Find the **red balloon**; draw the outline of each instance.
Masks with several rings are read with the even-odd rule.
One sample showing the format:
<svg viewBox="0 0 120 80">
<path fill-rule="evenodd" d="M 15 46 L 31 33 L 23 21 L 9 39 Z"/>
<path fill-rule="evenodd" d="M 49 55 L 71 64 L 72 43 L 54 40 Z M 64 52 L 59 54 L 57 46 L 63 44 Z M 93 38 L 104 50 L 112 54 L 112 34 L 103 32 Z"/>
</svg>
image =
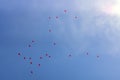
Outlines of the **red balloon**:
<svg viewBox="0 0 120 80">
<path fill-rule="evenodd" d="M 47 56 L 48 56 L 47 52 L 46 55 Z"/>
<path fill-rule="evenodd" d="M 32 62 L 29 63 L 32 64 Z"/>
<path fill-rule="evenodd" d="M 64 10 L 65 14 L 67 11 L 68 10 Z"/>
</svg>

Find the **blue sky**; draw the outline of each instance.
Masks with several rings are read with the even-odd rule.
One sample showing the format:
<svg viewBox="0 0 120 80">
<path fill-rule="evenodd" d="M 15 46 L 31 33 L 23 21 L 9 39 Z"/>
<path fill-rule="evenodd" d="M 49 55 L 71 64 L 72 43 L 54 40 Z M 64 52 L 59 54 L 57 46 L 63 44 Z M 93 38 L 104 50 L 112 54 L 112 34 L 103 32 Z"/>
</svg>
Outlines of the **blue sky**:
<svg viewBox="0 0 120 80">
<path fill-rule="evenodd" d="M 10 0 L 12 1 L 6 0 L 0 0 L 0 79 L 3 80 L 119 80 L 120 78 L 119 74 L 120 70 L 120 54 L 119 56 L 120 48 L 120 15 L 116 11 L 107 9 L 106 5 L 110 4 L 110 6 L 114 5 L 116 0 L 115 1 L 111 0 L 97 0 L 99 1 L 93 0 L 36 0 Z M 33 64 L 31 66 L 29 58 L 31 56 Z M 52 57 L 48 58 L 49 57 L 44 55 L 47 53 Z M 39 59 L 41 55 L 44 59 Z M 18 56 L 18 53 L 21 53 L 21 56 Z M 30 73 L 31 69 L 33 72 L 33 74 Z M 65 14 L 64 10 L 68 10 Z M 50 20 L 48 19 L 49 15 L 51 18 Z M 34 43 L 30 42 L 34 39 Z M 29 49 L 28 45 L 32 45 Z M 85 55 L 88 51 L 89 55 Z M 26 56 L 26 60 L 22 59 Z M 38 64 L 42 64 L 39 68 Z M 55 17 L 58 16 L 58 19 Z M 56 45 L 52 44 L 56 43 Z M 51 32 L 48 31 L 51 30 Z M 71 57 L 68 56 L 71 55 Z M 96 57 L 99 56 L 99 58 Z"/>
</svg>

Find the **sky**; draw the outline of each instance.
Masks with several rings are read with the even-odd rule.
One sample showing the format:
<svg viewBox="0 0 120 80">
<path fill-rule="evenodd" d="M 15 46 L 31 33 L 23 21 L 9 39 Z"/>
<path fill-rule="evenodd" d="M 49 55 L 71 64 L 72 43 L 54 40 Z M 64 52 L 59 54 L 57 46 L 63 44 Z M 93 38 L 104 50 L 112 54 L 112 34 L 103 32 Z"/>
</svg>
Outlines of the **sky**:
<svg viewBox="0 0 120 80">
<path fill-rule="evenodd" d="M 12 1 L 6 0 L 0 0 L 0 80 L 119 80 L 120 78 L 120 5 L 120 0 L 10 0 Z"/>
</svg>

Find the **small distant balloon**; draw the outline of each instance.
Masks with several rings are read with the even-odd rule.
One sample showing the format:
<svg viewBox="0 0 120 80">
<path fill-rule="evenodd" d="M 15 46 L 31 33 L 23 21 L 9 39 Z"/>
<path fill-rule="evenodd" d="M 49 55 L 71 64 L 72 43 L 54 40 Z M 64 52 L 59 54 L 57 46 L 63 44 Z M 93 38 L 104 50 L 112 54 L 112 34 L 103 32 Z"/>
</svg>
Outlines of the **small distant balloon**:
<svg viewBox="0 0 120 80">
<path fill-rule="evenodd" d="M 41 57 L 40 55 L 40 59 L 43 59 L 42 55 Z"/>
<path fill-rule="evenodd" d="M 53 45 L 55 46 L 56 44 L 54 41 Z"/>
<path fill-rule="evenodd" d="M 32 62 L 29 63 L 32 64 Z"/>
<path fill-rule="evenodd" d="M 41 65 L 42 64 L 38 64 L 39 68 Z"/>
<path fill-rule="evenodd" d="M 22 54 L 18 53 L 19 56 Z"/>
<path fill-rule="evenodd" d="M 31 47 L 30 43 L 28 46 L 29 47 Z"/>
<path fill-rule="evenodd" d="M 75 20 L 76 19 L 79 17 L 75 16 Z"/>
<path fill-rule="evenodd" d="M 87 55 L 89 55 L 88 51 L 86 54 Z"/>
<path fill-rule="evenodd" d="M 69 54 L 68 57 L 71 57 L 73 55 Z"/>
<path fill-rule="evenodd" d="M 27 57 L 24 57 L 24 61 L 26 58 Z"/>
<path fill-rule="evenodd" d="M 97 59 L 98 58 L 101 56 L 97 55 Z"/>
<path fill-rule="evenodd" d="M 32 40 L 32 44 L 33 43 L 36 41 Z"/>
<path fill-rule="evenodd" d="M 33 58 L 29 57 L 29 61 L 30 60 Z"/>
<path fill-rule="evenodd" d="M 65 14 L 67 11 L 68 10 L 64 10 Z"/>
<path fill-rule="evenodd" d="M 51 58 L 51 56 L 48 57 Z"/>
<path fill-rule="evenodd" d="M 51 18 L 49 15 L 48 19 L 50 20 Z"/>
<path fill-rule="evenodd" d="M 57 19 L 60 17 L 56 16 L 56 20 Z"/>
<path fill-rule="evenodd" d="M 53 30 L 49 29 L 49 33 L 50 32 Z"/>
<path fill-rule="evenodd" d="M 31 69 L 30 73 L 33 74 L 33 71 Z"/>
<path fill-rule="evenodd" d="M 47 52 L 45 55 L 48 56 Z"/>
</svg>

